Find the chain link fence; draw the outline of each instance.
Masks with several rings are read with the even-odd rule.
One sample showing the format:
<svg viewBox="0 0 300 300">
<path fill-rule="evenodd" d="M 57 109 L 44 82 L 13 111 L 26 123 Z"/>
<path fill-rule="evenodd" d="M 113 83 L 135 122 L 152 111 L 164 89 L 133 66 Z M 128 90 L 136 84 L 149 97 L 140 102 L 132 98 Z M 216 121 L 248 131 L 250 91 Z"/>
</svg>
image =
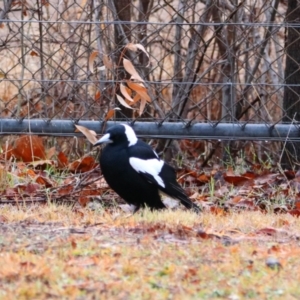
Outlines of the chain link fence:
<svg viewBox="0 0 300 300">
<path fill-rule="evenodd" d="M 219 0 L 54 0 L 3 0 L 0 4 L 0 106 L 2 134 L 26 130 L 20 124 L 33 118 L 42 133 L 52 134 L 44 128 L 53 122 L 68 121 L 68 126 L 62 126 L 51 133 L 58 134 L 70 134 L 70 126 L 81 121 L 97 121 L 98 125 L 105 121 L 151 122 L 146 126 L 138 125 L 140 135 L 183 138 L 200 136 L 207 139 L 260 140 L 260 148 L 268 137 L 285 141 L 289 136 L 298 141 L 298 113 L 300 89 L 297 80 L 299 69 L 300 22 L 298 18 L 300 7 L 297 1 L 261 0 L 253 1 Z M 188 128 L 200 122 L 206 126 L 189 134 Z M 277 144 L 272 150 L 277 155 L 281 146 Z M 214 146 L 200 150 L 209 153 Z M 178 129 L 174 133 L 174 121 Z M 164 130 L 159 129 L 165 124 Z"/>
</svg>

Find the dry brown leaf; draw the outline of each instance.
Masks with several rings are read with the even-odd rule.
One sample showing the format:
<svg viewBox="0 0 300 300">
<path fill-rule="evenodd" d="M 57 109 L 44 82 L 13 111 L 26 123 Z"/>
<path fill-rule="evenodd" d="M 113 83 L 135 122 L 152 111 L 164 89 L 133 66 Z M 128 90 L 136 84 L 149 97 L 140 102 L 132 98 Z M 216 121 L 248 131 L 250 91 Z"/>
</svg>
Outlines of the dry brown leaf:
<svg viewBox="0 0 300 300">
<path fill-rule="evenodd" d="M 90 56 L 88 61 L 89 71 L 93 73 L 93 68 L 94 70 L 93 66 L 95 59 L 98 57 L 99 51 L 93 51 Z"/>
<path fill-rule="evenodd" d="M 142 44 L 136 44 L 130 43 L 128 44 L 124 47 L 132 51 L 137 52 L 138 50 L 138 49 L 144 52 L 147 56 L 149 59 L 149 55 L 148 53 Z"/>
<path fill-rule="evenodd" d="M 37 168 L 41 170 L 44 170 L 52 166 L 55 166 L 55 164 L 54 160 L 50 160 L 46 159 L 47 160 L 39 160 L 31 162 L 30 162 L 29 166 L 35 169 L 37 169 Z"/>
<path fill-rule="evenodd" d="M 128 79 L 127 84 L 133 91 L 134 91 L 140 95 L 142 99 L 144 99 L 149 102 L 151 102 L 151 98 L 149 96 L 147 92 L 147 88 L 142 84 L 140 83 L 136 83 L 129 80 Z"/>
<path fill-rule="evenodd" d="M 30 52 L 31 57 L 32 56 L 39 56 L 37 52 L 33 50 Z"/>
<path fill-rule="evenodd" d="M 139 112 L 140 117 L 143 113 L 147 102 L 145 99 L 141 99 L 139 111 Z"/>
<path fill-rule="evenodd" d="M 138 94 L 136 94 L 133 99 L 133 103 L 131 105 L 135 104 L 137 102 L 141 99 L 141 96 Z"/>
<path fill-rule="evenodd" d="M 143 80 L 135 69 L 132 63 L 128 60 L 124 58 L 123 59 L 123 64 L 126 71 L 130 74 L 132 79 L 142 82 L 144 82 L 144 80 Z"/>
<path fill-rule="evenodd" d="M 41 137 L 37 136 L 23 136 L 21 137 L 16 139 L 13 146 L 8 146 L 8 150 L 12 150 L 6 153 L 6 158 L 8 159 L 12 156 L 14 156 L 17 160 L 21 160 L 24 162 L 31 162 L 37 160 L 44 160 L 46 157 L 45 149 L 43 144 L 43 140 Z"/>
<path fill-rule="evenodd" d="M 103 59 L 103 63 L 106 68 L 110 70 L 113 70 L 114 66 L 113 62 L 109 57 L 108 55 L 103 54 L 103 58 L 101 59 Z"/>
<path fill-rule="evenodd" d="M 105 121 L 107 121 L 112 118 L 114 117 L 115 113 L 116 110 L 120 110 L 120 108 L 113 108 L 115 109 L 110 109 L 107 113 L 105 117 Z"/>
<path fill-rule="evenodd" d="M 229 183 L 234 185 L 235 186 L 239 186 L 245 184 L 247 182 L 252 183 L 252 180 L 247 177 L 240 176 L 236 175 L 233 176 L 225 174 L 224 175 L 223 177 L 225 181 Z"/>
<path fill-rule="evenodd" d="M 123 95 L 126 99 L 127 100 L 131 101 L 131 102 L 135 101 L 131 98 L 131 94 L 130 96 L 129 94 L 130 89 L 128 92 L 128 89 L 122 84 L 120 84 L 120 90 Z"/>
<path fill-rule="evenodd" d="M 129 106 L 123 98 L 117 94 L 116 93 L 117 98 L 121 105 L 122 105 L 127 108 L 132 109 L 133 109 L 133 108 Z"/>
<path fill-rule="evenodd" d="M 46 155 L 46 159 L 48 160 L 52 158 L 56 153 L 56 147 L 54 147 L 56 146 L 52 147 L 47 151 Z"/>
<path fill-rule="evenodd" d="M 95 101 L 98 102 L 99 102 L 99 101 L 101 97 L 101 92 L 98 90 L 95 95 L 94 98 Z"/>
<path fill-rule="evenodd" d="M 54 182 L 51 181 L 50 178 L 47 177 L 42 175 L 37 175 L 35 179 L 36 183 L 41 184 L 39 185 L 44 185 L 46 188 L 53 187 L 54 183 Z"/>
<path fill-rule="evenodd" d="M 65 186 L 61 186 L 58 190 L 57 189 L 58 195 L 62 196 L 66 195 L 70 195 L 73 190 L 73 185 L 63 185 Z"/>
<path fill-rule="evenodd" d="M 86 207 L 86 205 L 90 202 L 90 198 L 85 196 L 79 196 L 78 202 L 79 202 L 82 207 Z"/>
<path fill-rule="evenodd" d="M 96 167 L 96 163 L 93 157 L 89 156 L 86 156 L 69 164 L 69 170 L 72 172 L 76 173 L 87 172 L 95 168 Z"/>
<path fill-rule="evenodd" d="M 83 126 L 77 125 L 75 125 L 75 126 L 77 130 L 75 130 L 75 132 L 79 132 L 79 131 L 84 134 L 89 141 L 90 142 L 93 144 L 95 144 L 97 141 L 98 140 L 96 136 L 98 135 L 93 130 L 89 130 L 89 129 Z"/>
<path fill-rule="evenodd" d="M 65 168 L 68 164 L 68 159 L 63 152 L 61 152 L 57 155 L 58 167 L 61 168 Z"/>
</svg>

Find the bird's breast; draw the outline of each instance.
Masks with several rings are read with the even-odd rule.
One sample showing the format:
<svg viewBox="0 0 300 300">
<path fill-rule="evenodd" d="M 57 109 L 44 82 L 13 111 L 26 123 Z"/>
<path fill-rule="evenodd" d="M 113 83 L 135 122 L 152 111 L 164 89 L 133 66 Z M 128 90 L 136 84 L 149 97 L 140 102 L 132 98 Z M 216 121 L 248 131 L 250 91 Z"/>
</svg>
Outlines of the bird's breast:
<svg viewBox="0 0 300 300">
<path fill-rule="evenodd" d="M 106 147 L 103 151 L 103 152 L 100 158 L 100 165 L 103 173 L 106 174 L 110 174 L 119 177 L 119 176 L 123 176 L 127 171 L 130 166 L 129 163 L 129 158 L 127 152 L 127 151 L 120 149 L 115 149 L 112 147 Z"/>
</svg>

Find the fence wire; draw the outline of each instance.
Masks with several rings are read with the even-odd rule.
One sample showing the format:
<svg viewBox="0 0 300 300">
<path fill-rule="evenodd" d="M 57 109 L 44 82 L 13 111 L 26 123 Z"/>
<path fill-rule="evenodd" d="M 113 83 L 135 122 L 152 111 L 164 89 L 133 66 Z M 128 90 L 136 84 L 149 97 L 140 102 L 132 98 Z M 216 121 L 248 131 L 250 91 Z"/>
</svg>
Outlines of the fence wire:
<svg viewBox="0 0 300 300">
<path fill-rule="evenodd" d="M 53 120 L 67 120 L 77 122 L 87 120 L 153 122 L 159 126 L 167 122 L 181 123 L 186 127 L 195 123 L 203 122 L 215 127 L 220 123 L 239 124 L 259 124 L 271 127 L 281 123 L 293 124 L 298 129 L 300 103 L 299 70 L 300 25 L 296 18 L 300 11 L 300 5 L 288 1 L 270 0 L 245 1 L 229 0 L 70 0 L 3 0 L 0 4 L 0 115 L 2 119 L 40 119 L 49 122 Z M 246 130 L 244 140 L 249 137 Z"/>
</svg>

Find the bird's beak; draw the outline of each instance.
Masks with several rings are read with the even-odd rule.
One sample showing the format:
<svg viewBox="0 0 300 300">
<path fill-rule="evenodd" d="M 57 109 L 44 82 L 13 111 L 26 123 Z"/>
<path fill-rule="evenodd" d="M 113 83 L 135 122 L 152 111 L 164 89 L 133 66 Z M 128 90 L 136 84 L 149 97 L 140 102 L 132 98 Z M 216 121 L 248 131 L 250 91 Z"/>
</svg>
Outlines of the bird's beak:
<svg viewBox="0 0 300 300">
<path fill-rule="evenodd" d="M 108 133 L 106 134 L 99 139 L 93 146 L 96 147 L 94 146 L 98 146 L 104 143 L 110 143 L 114 142 L 110 139 L 110 134 Z"/>
</svg>

